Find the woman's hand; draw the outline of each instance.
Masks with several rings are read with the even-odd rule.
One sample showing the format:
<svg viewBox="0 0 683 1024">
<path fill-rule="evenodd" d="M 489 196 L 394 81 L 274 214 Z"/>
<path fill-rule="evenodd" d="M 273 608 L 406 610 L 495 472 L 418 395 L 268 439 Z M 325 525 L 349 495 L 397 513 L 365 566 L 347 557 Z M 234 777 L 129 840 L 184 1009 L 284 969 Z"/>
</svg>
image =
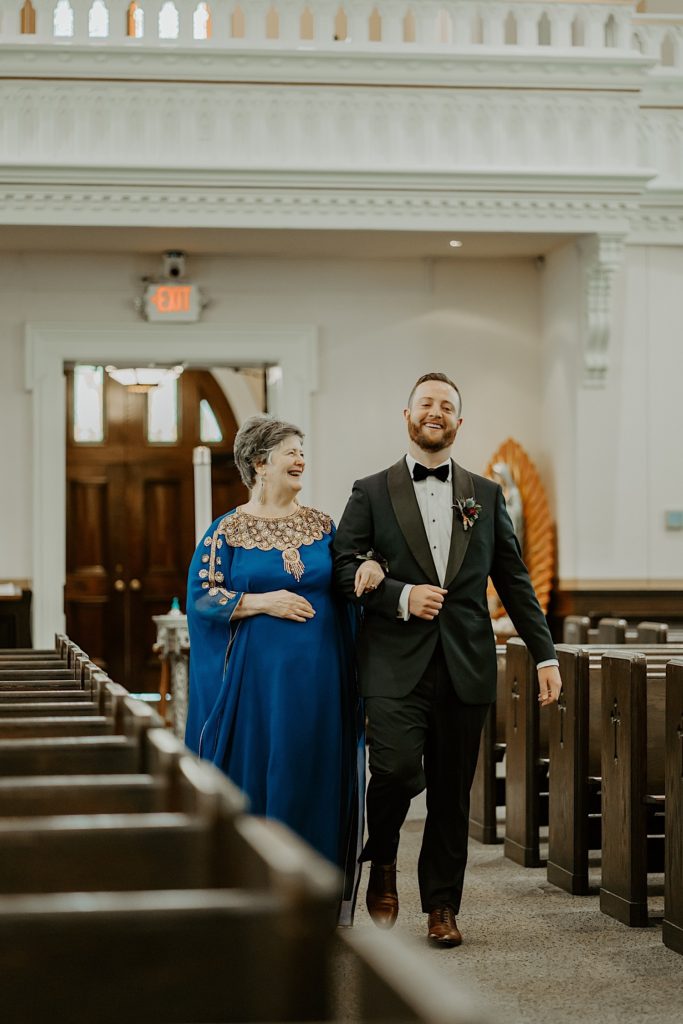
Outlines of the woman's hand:
<svg viewBox="0 0 683 1024">
<path fill-rule="evenodd" d="M 374 591 L 384 579 L 385 575 L 383 570 L 377 561 L 369 559 L 363 561 L 360 565 L 356 573 L 354 587 L 356 596 L 359 597 L 364 593 Z"/>
<path fill-rule="evenodd" d="M 315 611 L 311 604 L 304 598 L 286 590 L 281 590 L 259 595 L 264 606 L 262 610 L 268 615 L 297 622 L 303 622 L 314 617 Z"/>
</svg>

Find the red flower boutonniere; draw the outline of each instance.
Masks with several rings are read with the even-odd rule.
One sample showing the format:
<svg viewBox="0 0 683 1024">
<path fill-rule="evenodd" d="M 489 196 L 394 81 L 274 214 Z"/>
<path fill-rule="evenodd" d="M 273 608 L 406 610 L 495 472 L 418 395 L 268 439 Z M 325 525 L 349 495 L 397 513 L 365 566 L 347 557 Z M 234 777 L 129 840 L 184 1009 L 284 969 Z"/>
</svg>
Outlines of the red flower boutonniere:
<svg viewBox="0 0 683 1024">
<path fill-rule="evenodd" d="M 478 519 L 482 506 L 472 498 L 464 498 L 460 499 L 456 499 L 455 503 L 452 507 L 459 515 L 462 521 L 464 530 L 466 531 L 473 526 Z"/>
</svg>

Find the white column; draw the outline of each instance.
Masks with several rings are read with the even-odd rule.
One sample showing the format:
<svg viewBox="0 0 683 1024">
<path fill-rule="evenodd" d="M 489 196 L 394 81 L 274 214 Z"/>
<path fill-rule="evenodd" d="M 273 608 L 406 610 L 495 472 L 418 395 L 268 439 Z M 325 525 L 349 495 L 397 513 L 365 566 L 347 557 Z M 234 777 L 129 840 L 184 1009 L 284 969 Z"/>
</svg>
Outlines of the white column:
<svg viewBox="0 0 683 1024">
<path fill-rule="evenodd" d="M 326 46 L 334 43 L 334 34 L 335 28 L 334 23 L 337 6 L 329 0 L 318 0 L 315 3 L 311 2 L 310 6 L 314 19 L 314 41 L 319 45 Z"/>
<path fill-rule="evenodd" d="M 539 30 L 538 28 L 541 12 L 540 6 L 528 4 L 529 5 L 521 5 L 514 12 L 517 24 L 517 45 L 526 48 L 534 48 L 538 47 L 539 41 Z"/>
<path fill-rule="evenodd" d="M 352 46 L 365 46 L 369 40 L 369 20 L 374 4 L 366 2 L 366 0 L 347 0 L 345 7 L 348 25 L 348 33 Z"/>
<path fill-rule="evenodd" d="M 195 542 L 198 544 L 212 521 L 211 453 L 211 449 L 206 446 L 198 446 L 193 451 L 194 483 L 195 535 Z"/>
<path fill-rule="evenodd" d="M 74 43 L 83 43 L 89 41 L 89 13 L 92 0 L 69 0 L 74 14 L 74 30 L 72 39 Z"/>
<path fill-rule="evenodd" d="M 185 46 L 193 45 L 194 40 L 194 12 L 200 0 L 174 0 L 178 12 L 179 22 L 178 43 Z"/>
<path fill-rule="evenodd" d="M 381 18 L 381 40 L 384 45 L 388 45 L 394 48 L 403 46 L 404 41 L 403 24 L 404 17 L 408 9 L 408 4 L 403 0 L 386 0 L 382 3 L 377 5 Z"/>
<path fill-rule="evenodd" d="M 557 7 L 553 6 L 552 10 L 548 12 L 551 26 L 551 44 L 553 48 L 572 48 L 572 28 L 575 12 L 573 8 Z"/>
<path fill-rule="evenodd" d="M 606 28 L 607 18 L 604 9 L 599 8 L 595 10 L 586 9 L 583 16 L 584 22 L 584 46 L 592 50 L 596 51 L 605 49 L 606 41 Z"/>
<path fill-rule="evenodd" d="M 414 11 L 416 30 L 416 42 L 425 47 L 433 47 L 437 45 L 439 41 L 437 37 L 437 14 L 439 5 L 428 0 L 422 0 L 414 5 Z M 453 20 L 452 8 L 449 4 L 450 13 Z"/>
<path fill-rule="evenodd" d="M 266 15 L 270 5 L 269 0 L 243 0 L 241 5 L 245 20 L 245 43 L 260 47 L 264 45 L 266 40 Z"/>
<path fill-rule="evenodd" d="M 505 3 L 487 3 L 482 6 L 483 45 L 494 47 L 503 47 L 505 43 L 505 29 L 507 16 L 509 8 Z"/>
</svg>

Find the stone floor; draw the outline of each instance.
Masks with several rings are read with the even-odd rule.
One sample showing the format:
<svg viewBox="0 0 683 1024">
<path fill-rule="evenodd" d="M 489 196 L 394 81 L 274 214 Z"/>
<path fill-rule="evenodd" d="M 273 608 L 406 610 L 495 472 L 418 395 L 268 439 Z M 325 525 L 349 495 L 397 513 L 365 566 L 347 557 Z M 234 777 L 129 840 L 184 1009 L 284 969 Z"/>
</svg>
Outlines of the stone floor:
<svg viewBox="0 0 683 1024">
<path fill-rule="evenodd" d="M 492 1020 L 513 1024 L 677 1024 L 683 1023 L 683 958 L 666 949 L 661 942 L 662 884 L 655 885 L 651 902 L 652 925 L 645 929 L 630 929 L 600 914 L 597 896 L 573 897 L 546 883 L 545 869 L 524 869 L 503 858 L 502 846 L 483 846 L 471 840 L 465 894 L 458 922 L 464 937 L 462 948 L 450 950 L 428 949 L 434 963 L 453 980 L 465 986 L 491 1008 Z M 398 884 L 401 908 L 396 930 L 404 937 L 426 948 L 424 937 L 426 920 L 421 912 L 416 882 L 416 867 L 422 831 L 424 810 L 418 802 L 404 825 L 398 863 Z M 362 882 L 355 928 L 374 929 L 364 906 L 367 867 Z M 350 992 L 343 1019 L 359 1020 Z M 599 870 L 594 869 L 591 880 L 599 885 Z"/>
</svg>

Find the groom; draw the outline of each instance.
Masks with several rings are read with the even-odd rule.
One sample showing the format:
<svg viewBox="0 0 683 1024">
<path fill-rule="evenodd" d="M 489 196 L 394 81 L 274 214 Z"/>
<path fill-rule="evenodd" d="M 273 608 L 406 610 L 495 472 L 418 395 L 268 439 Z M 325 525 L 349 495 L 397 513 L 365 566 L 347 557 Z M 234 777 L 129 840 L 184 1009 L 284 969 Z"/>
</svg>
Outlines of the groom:
<svg viewBox="0 0 683 1024">
<path fill-rule="evenodd" d="M 418 870 L 422 909 L 428 916 L 428 938 L 434 945 L 455 946 L 463 941 L 455 919 L 460 906 L 467 855 L 469 797 L 484 719 L 496 692 L 496 653 L 486 597 L 488 576 L 538 667 L 539 699 L 542 707 L 558 699 L 561 684 L 554 645 L 524 564 L 499 485 L 460 467 L 449 458 L 461 422 L 461 395 L 455 384 L 442 373 L 429 373 L 416 382 L 404 413 L 409 438 L 407 454 L 390 468 L 356 482 L 334 541 L 336 580 L 347 597 L 354 599 L 354 576 L 360 560 L 379 554 L 389 564 L 386 577 L 376 590 L 363 596 L 364 618 L 358 649 L 360 684 L 370 728 L 370 780 L 367 796 L 368 840 L 360 859 L 372 861 L 366 906 L 379 927 L 391 928 L 397 919 L 396 860 L 400 831 L 412 798 L 426 788 L 427 812 Z"/>
</svg>

